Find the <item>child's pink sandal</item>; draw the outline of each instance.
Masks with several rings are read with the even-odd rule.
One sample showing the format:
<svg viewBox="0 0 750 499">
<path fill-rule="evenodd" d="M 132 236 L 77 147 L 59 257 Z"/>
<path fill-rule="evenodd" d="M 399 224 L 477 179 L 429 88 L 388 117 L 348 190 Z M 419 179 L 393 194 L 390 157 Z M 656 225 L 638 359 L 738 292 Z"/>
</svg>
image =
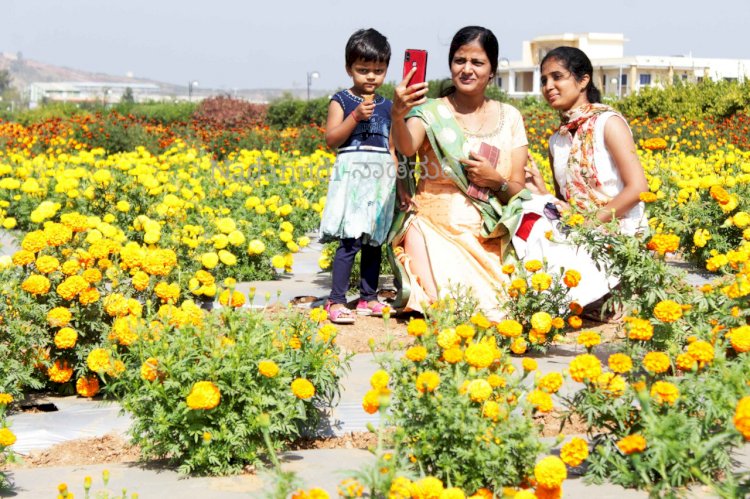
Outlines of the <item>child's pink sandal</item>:
<svg viewBox="0 0 750 499">
<path fill-rule="evenodd" d="M 355 318 L 351 310 L 345 306 L 332 309 L 333 302 L 327 302 L 325 306 L 325 310 L 327 311 L 330 321 L 335 324 L 352 324 L 355 322 Z"/>
<path fill-rule="evenodd" d="M 370 305 L 367 301 L 363 300 L 359 300 L 356 309 L 357 315 L 368 316 L 375 316 L 379 317 L 383 315 L 383 311 L 386 305 L 378 301 L 375 305 Z"/>
</svg>

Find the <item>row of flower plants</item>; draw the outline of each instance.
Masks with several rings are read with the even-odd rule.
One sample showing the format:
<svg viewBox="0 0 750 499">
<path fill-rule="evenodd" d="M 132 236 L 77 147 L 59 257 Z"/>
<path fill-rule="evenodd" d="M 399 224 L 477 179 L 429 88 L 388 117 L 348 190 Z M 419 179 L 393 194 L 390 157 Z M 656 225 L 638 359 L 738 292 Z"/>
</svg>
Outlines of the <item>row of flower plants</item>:
<svg viewBox="0 0 750 499">
<path fill-rule="evenodd" d="M 187 472 L 228 473 L 261 458 L 263 429 L 269 430 L 275 449 L 316 423 L 315 405 L 336 396 L 341 366 L 333 329 L 319 309 L 311 317 L 284 316 L 269 324 L 254 312 L 235 309 L 258 298 L 236 291 L 237 279 L 268 278 L 292 268 L 293 254 L 310 241 L 305 234 L 318 224 L 331 156 L 322 152 L 306 155 L 243 150 L 217 162 L 209 153 L 178 143 L 158 156 L 144 149 L 112 155 L 96 149 L 32 155 L 26 149 L 6 150 L 0 156 L 0 204 L 3 226 L 18 233 L 22 250 L 1 260 L 0 353 L 6 360 L 0 368 L 0 403 L 22 398 L 24 390 L 51 387 L 93 397 L 103 385 L 135 416 L 133 436 L 147 458 L 170 457 Z M 388 405 L 398 439 L 391 444 L 392 483 L 370 481 L 369 489 L 389 490 L 403 468 L 416 480 L 416 469 L 468 493 L 537 484 L 537 496 L 559 493 L 560 462 L 548 459 L 536 476 L 534 468 L 542 446 L 533 416 L 558 409 L 587 422 L 591 446 L 587 474 L 592 478 L 660 492 L 695 481 L 711 482 L 730 470 L 731 452 L 750 432 L 750 411 L 743 398 L 748 392 L 747 260 L 750 253 L 745 186 L 750 154 L 729 146 L 700 156 L 688 156 L 662 139 L 653 139 L 641 154 L 652 191 L 642 197 L 648 203 L 652 235 L 643 240 L 591 229 L 580 213 L 566 219 L 577 235 L 621 280 L 611 302 L 627 311 L 624 351 L 609 355 L 607 371 L 595 356 L 583 356 L 559 377 L 539 377 L 530 358 L 520 374 L 508 362 L 509 353 L 523 355 L 528 348 L 542 349 L 566 330 L 581 327 L 580 308 L 565 299 L 566 289 L 587 281 L 574 269 L 548 270 L 542 262 L 504 268 L 510 283 L 502 293 L 509 319 L 496 325 L 472 313 L 471 299 L 459 293 L 408 327 L 416 342 L 401 360 L 383 359 L 387 381 L 376 380 L 364 407 L 371 412 Z M 693 290 L 658 257 L 677 251 L 722 276 L 716 284 Z M 563 397 L 556 394 L 567 376 L 585 387 Z M 595 333 L 580 333 L 582 345 L 593 349 L 600 340 Z M 15 437 L 3 425 L 0 434 L 3 453 Z M 207 314 L 201 306 L 217 302 L 226 308 L 220 314 Z M 570 451 L 583 456 L 579 440 Z"/>
</svg>

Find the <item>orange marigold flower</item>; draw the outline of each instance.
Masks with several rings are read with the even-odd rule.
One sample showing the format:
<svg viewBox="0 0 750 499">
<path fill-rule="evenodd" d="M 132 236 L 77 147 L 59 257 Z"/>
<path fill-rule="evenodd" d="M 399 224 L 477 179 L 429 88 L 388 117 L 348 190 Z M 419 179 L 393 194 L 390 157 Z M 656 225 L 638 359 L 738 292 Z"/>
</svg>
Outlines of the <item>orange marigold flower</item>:
<svg viewBox="0 0 750 499">
<path fill-rule="evenodd" d="M 662 255 L 666 253 L 672 253 L 678 250 L 680 241 L 679 236 L 672 234 L 655 234 L 647 245 L 648 249 L 656 252 Z"/>
<path fill-rule="evenodd" d="M 730 196 L 728 192 L 722 187 L 718 185 L 713 185 L 709 190 L 710 196 L 720 204 L 727 204 L 730 200 Z"/>
<path fill-rule="evenodd" d="M 534 409 L 540 412 L 545 413 L 550 412 L 554 408 L 552 399 L 549 393 L 538 389 L 530 391 L 527 397 L 528 402 L 534 407 Z"/>
<path fill-rule="evenodd" d="M 567 477 L 567 470 L 563 461 L 559 458 L 555 456 L 547 456 L 541 460 L 535 465 L 534 472 L 534 476 L 538 484 L 544 487 L 551 488 L 558 488 Z"/>
<path fill-rule="evenodd" d="M 44 275 L 33 274 L 21 283 L 21 289 L 25 291 L 34 295 L 41 295 L 45 294 L 49 291 L 51 284 L 49 280 Z"/>
<path fill-rule="evenodd" d="M 427 355 L 427 349 L 420 345 L 416 345 L 418 346 L 413 346 L 408 349 L 405 354 L 406 357 L 413 362 L 419 362 L 425 359 Z"/>
<path fill-rule="evenodd" d="M 633 434 L 625 437 L 619 440 L 616 444 L 620 451 L 627 455 L 635 453 L 639 453 L 646 449 L 647 443 L 644 437 L 638 434 Z"/>
<path fill-rule="evenodd" d="M 675 360 L 675 364 L 678 369 L 682 371 L 692 371 L 696 364 L 696 359 L 686 352 L 678 355 Z"/>
<path fill-rule="evenodd" d="M 645 203 L 651 203 L 656 201 L 658 196 L 654 193 L 650 192 L 646 191 L 648 192 L 643 192 L 639 194 L 639 199 Z"/>
<path fill-rule="evenodd" d="M 578 335 L 577 339 L 577 343 L 589 349 L 601 343 L 601 338 L 599 334 L 593 331 L 583 331 Z"/>
<path fill-rule="evenodd" d="M 563 277 L 563 281 L 565 285 L 571 288 L 577 287 L 581 280 L 581 274 L 577 270 L 569 269 L 564 273 Z"/>
<path fill-rule="evenodd" d="M 99 392 L 100 386 L 98 378 L 95 374 L 91 376 L 83 377 L 77 379 L 76 386 L 76 390 L 79 395 L 83 397 L 93 397 Z"/>
<path fill-rule="evenodd" d="M 63 327 L 56 333 L 54 338 L 54 342 L 57 348 L 62 349 L 70 349 L 74 347 L 77 341 L 78 336 L 76 331 L 69 327 Z"/>
<path fill-rule="evenodd" d="M 434 371 L 428 371 L 421 373 L 417 376 L 416 383 L 417 390 L 422 393 L 428 392 L 432 392 L 436 389 L 440 382 L 440 377 L 438 373 Z"/>
<path fill-rule="evenodd" d="M 73 372 L 73 368 L 69 366 L 67 361 L 56 360 L 54 364 L 48 369 L 48 375 L 50 380 L 57 383 L 65 383 L 69 381 L 72 376 Z"/>
<path fill-rule="evenodd" d="M 535 260 L 530 260 L 526 262 L 525 262 L 524 266 L 527 271 L 533 273 L 539 271 L 543 266 L 542 262 L 538 260 L 534 259 Z"/>
<path fill-rule="evenodd" d="M 195 410 L 210 410 L 218 406 L 220 402 L 220 390 L 213 382 L 207 381 L 200 381 L 195 383 L 186 399 L 188 407 Z"/>
<path fill-rule="evenodd" d="M 711 362 L 714 358 L 714 350 L 713 346 L 709 343 L 702 340 L 698 340 L 693 342 L 689 345 L 687 349 L 687 353 L 691 356 L 697 361 L 701 363 L 706 363 Z"/>
<path fill-rule="evenodd" d="M 746 440 L 750 440 L 750 396 L 746 396 L 738 402 L 733 420 L 733 422 L 736 428 L 743 436 Z"/>
<path fill-rule="evenodd" d="M 561 374 L 557 372 L 553 372 L 545 375 L 540 378 L 537 383 L 538 388 L 548 393 L 553 394 L 557 392 L 561 387 L 563 383 L 563 378 Z"/>
<path fill-rule="evenodd" d="M 731 329 L 728 335 L 731 344 L 734 350 L 739 353 L 744 353 L 750 351 L 750 326 L 744 325 L 737 328 Z"/>
<path fill-rule="evenodd" d="M 155 381 L 159 375 L 158 368 L 159 364 L 158 359 L 151 357 L 143 362 L 140 369 L 140 375 L 141 379 L 151 382 Z"/>
<path fill-rule="evenodd" d="M 511 344 L 510 348 L 513 353 L 517 355 L 521 355 L 526 352 L 527 346 L 527 342 L 522 338 L 518 337 L 513 340 Z"/>
<path fill-rule="evenodd" d="M 47 318 L 48 324 L 52 327 L 62 327 L 67 326 L 70 322 L 72 318 L 72 314 L 68 308 L 64 307 L 56 307 L 47 312 Z"/>
<path fill-rule="evenodd" d="M 649 341 L 653 336 L 653 325 L 647 320 L 633 317 L 629 317 L 624 319 L 628 326 L 629 334 L 628 335 L 629 339 L 640 341 Z"/>
</svg>

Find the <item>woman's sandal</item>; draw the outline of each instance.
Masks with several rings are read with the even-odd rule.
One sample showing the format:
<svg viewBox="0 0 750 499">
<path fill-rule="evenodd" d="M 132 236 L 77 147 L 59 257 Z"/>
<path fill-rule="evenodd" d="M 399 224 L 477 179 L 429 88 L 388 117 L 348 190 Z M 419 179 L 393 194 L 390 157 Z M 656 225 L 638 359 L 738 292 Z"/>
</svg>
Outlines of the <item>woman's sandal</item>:
<svg viewBox="0 0 750 499">
<path fill-rule="evenodd" d="M 332 308 L 333 303 L 330 302 L 326 304 L 325 309 L 328 313 L 330 321 L 335 324 L 353 324 L 355 321 L 355 317 L 351 310 L 344 306 L 342 307 Z"/>
<path fill-rule="evenodd" d="M 363 300 L 359 300 L 359 301 L 356 307 L 356 311 L 357 315 L 368 316 L 382 317 L 384 308 L 387 306 L 379 301 L 375 305 L 370 305 L 368 301 Z"/>
</svg>

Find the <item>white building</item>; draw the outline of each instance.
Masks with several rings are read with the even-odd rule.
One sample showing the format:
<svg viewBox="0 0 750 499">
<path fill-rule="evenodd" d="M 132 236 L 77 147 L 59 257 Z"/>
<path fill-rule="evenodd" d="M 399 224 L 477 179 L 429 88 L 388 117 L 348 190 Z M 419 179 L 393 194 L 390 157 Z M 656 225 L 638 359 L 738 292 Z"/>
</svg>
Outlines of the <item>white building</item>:
<svg viewBox="0 0 750 499">
<path fill-rule="evenodd" d="M 29 102 L 32 109 L 45 100 L 49 101 L 78 103 L 87 102 L 97 102 L 105 104 L 119 103 L 128 88 L 131 89 L 135 102 L 164 100 L 166 96 L 159 85 L 150 83 L 114 82 L 34 82 L 29 85 Z"/>
<path fill-rule="evenodd" d="M 705 78 L 743 81 L 750 76 L 750 59 L 719 59 L 695 58 L 691 56 L 624 56 L 624 44 L 626 40 L 623 34 L 599 33 L 567 33 L 537 37 L 530 41 L 523 41 L 522 61 L 501 60 L 497 73 L 497 84 L 512 97 L 541 96 L 539 63 L 548 52 L 559 46 L 569 46 L 578 48 L 585 52 L 591 60 L 594 70 L 593 77 L 594 83 L 603 95 L 624 96 L 638 91 L 642 88 L 652 86 L 662 87 L 675 81 L 698 82 Z"/>
</svg>

